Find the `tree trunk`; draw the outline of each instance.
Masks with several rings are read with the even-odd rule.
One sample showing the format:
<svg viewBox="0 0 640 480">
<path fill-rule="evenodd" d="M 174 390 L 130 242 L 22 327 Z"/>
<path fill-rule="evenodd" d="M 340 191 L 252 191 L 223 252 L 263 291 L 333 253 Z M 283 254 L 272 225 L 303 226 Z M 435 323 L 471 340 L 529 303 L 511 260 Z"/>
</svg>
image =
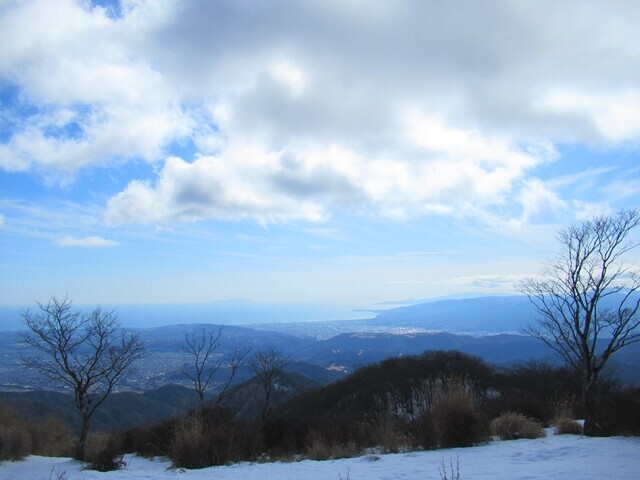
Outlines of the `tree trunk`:
<svg viewBox="0 0 640 480">
<path fill-rule="evenodd" d="M 205 414 L 205 405 L 204 390 L 197 390 L 199 397 L 199 403 L 200 413 L 202 417 L 202 418 L 204 422 Z"/>
<path fill-rule="evenodd" d="M 85 461 L 85 447 L 86 439 L 88 435 L 89 428 L 90 416 L 83 414 L 82 417 L 82 424 L 75 456 L 75 459 L 81 461 Z"/>
<path fill-rule="evenodd" d="M 602 434 L 602 429 L 597 420 L 596 411 L 597 410 L 595 394 L 595 381 L 590 381 L 583 384 L 582 399 L 585 415 L 583 428 L 585 436 L 598 436 Z"/>
</svg>

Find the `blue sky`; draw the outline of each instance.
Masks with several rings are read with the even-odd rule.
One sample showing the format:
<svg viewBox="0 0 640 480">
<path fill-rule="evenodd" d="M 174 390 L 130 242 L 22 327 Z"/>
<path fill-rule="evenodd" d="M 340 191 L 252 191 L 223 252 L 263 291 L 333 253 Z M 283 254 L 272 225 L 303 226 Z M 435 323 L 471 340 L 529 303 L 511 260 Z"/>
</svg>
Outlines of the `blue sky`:
<svg viewBox="0 0 640 480">
<path fill-rule="evenodd" d="M 448 2 L 347 0 L 255 2 L 175 0 L 143 1 L 1 0 L 0 11 L 0 305 L 26 304 L 65 293 L 80 304 L 189 303 L 241 298 L 262 302 L 312 302 L 369 308 L 380 302 L 472 292 L 511 293 L 519 280 L 535 274 L 556 251 L 555 232 L 569 223 L 639 205 L 640 193 L 640 7 L 637 2 Z"/>
</svg>

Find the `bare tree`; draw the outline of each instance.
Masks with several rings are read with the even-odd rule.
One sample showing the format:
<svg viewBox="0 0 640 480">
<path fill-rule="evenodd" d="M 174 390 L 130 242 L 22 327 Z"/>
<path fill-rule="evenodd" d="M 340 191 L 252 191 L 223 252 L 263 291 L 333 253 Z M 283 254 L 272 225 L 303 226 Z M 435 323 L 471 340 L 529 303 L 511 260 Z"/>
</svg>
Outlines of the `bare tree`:
<svg viewBox="0 0 640 480">
<path fill-rule="evenodd" d="M 116 314 L 112 311 L 105 311 L 98 307 L 89 313 L 83 313 L 73 308 L 71 300 L 66 297 L 62 299 L 52 297 L 47 304 L 38 302 L 38 311 L 34 312 L 27 310 L 22 313 L 23 321 L 28 330 L 23 336 L 24 342 L 38 351 L 39 355 L 25 356 L 20 360 L 25 367 L 38 371 L 57 384 L 70 388 L 73 392 L 75 406 L 81 416 L 82 422 L 76 453 L 77 460 L 84 460 L 84 449 L 91 419 L 96 410 L 102 405 L 131 364 L 146 355 L 144 346 L 137 335 L 121 330 Z"/>
<path fill-rule="evenodd" d="M 561 231 L 558 236 L 562 249 L 558 259 L 547 264 L 541 279 L 529 279 L 521 285 L 521 291 L 528 296 L 537 309 L 541 319 L 536 323 L 527 327 L 524 332 L 540 339 L 559 354 L 565 362 L 580 374 L 582 385 L 582 401 L 585 411 L 585 435 L 597 435 L 600 429 L 596 421 L 595 389 L 601 373 L 607 362 L 613 354 L 628 345 L 640 341 L 639 316 L 640 298 L 638 294 L 640 279 L 633 263 L 625 259 L 625 255 L 640 244 L 637 240 L 632 239 L 632 232 L 640 223 L 640 210 L 621 211 L 613 217 L 597 217 Z"/>
<path fill-rule="evenodd" d="M 216 351 L 222 346 L 222 326 L 217 331 L 204 329 L 198 334 L 194 333 L 185 335 L 185 341 L 182 348 L 191 358 L 192 363 L 184 367 L 182 371 L 192 382 L 194 388 L 199 398 L 201 414 L 204 414 L 205 394 L 213 378 L 220 369 L 224 367 L 228 369 L 228 374 L 217 395 L 215 405 L 219 405 L 222 401 L 236 374 L 250 350 L 238 348 L 230 355 L 216 355 Z"/>
<path fill-rule="evenodd" d="M 249 369 L 254 375 L 257 382 L 259 391 L 257 395 L 254 395 L 255 400 L 260 404 L 261 416 L 263 422 L 269 418 L 273 407 L 273 399 L 277 386 L 277 382 L 282 376 L 283 370 L 290 360 L 276 349 L 272 347 L 260 350 L 254 354 L 249 363 Z"/>
</svg>

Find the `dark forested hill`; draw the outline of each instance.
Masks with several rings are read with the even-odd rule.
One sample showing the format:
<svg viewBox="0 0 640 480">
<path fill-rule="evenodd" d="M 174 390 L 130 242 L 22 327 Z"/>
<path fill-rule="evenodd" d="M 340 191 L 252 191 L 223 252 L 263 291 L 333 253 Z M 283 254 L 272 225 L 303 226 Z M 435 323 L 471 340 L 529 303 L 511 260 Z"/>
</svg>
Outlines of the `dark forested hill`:
<svg viewBox="0 0 640 480">
<path fill-rule="evenodd" d="M 477 337 L 466 335 L 456 335 L 449 333 L 427 333 L 405 334 L 372 333 L 368 334 L 358 333 L 356 334 L 342 334 L 325 341 L 315 343 L 308 351 L 306 361 L 319 364 L 364 365 L 395 356 L 419 354 L 427 350 L 455 350 L 479 356 L 489 362 L 499 364 L 511 363 L 533 359 L 553 358 L 554 354 L 540 341 L 531 337 L 519 335 L 497 335 Z"/>
<path fill-rule="evenodd" d="M 142 393 L 122 392 L 112 394 L 96 412 L 92 420 L 92 431 L 125 429 L 137 425 L 160 421 L 185 412 L 197 405 L 197 396 L 194 391 L 180 386 L 168 385 L 157 389 Z M 38 390 L 27 392 L 0 392 L 0 401 L 13 408 L 23 416 L 36 423 L 42 423 L 51 417 L 58 417 L 75 429 L 79 428 L 79 417 L 74 407 L 72 396 L 64 393 Z"/>
</svg>

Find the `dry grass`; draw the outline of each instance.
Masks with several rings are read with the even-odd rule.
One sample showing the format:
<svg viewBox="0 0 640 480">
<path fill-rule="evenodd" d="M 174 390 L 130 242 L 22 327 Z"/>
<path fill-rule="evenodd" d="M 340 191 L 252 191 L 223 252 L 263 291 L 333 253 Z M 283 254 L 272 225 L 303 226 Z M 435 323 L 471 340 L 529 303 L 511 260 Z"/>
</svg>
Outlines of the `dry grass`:
<svg viewBox="0 0 640 480">
<path fill-rule="evenodd" d="M 206 449 L 204 421 L 201 415 L 193 415 L 181 418 L 174 424 L 173 436 L 169 451 L 169 455 L 173 462 L 174 466 L 184 468 L 202 468 L 210 465 Z"/>
<path fill-rule="evenodd" d="M 583 428 L 581 424 L 574 420 L 570 418 L 565 417 L 563 418 L 557 418 L 554 423 L 555 425 L 554 434 L 557 435 L 569 434 L 576 435 L 583 435 Z"/>
<path fill-rule="evenodd" d="M 544 437 L 546 433 L 541 424 L 519 413 L 507 412 L 501 415 L 492 421 L 490 425 L 491 434 L 503 440 L 512 440 L 524 438 L 532 439 Z"/>
<path fill-rule="evenodd" d="M 106 449 L 112 435 L 105 433 L 94 433 L 88 435 L 86 440 L 85 447 L 85 457 L 89 460 L 97 455 L 102 451 Z"/>
<path fill-rule="evenodd" d="M 192 469 L 223 465 L 239 461 L 255 459 L 263 449 L 259 449 L 261 444 L 260 433 L 256 428 L 248 426 L 240 422 L 233 422 L 219 415 L 208 414 L 204 418 L 198 411 L 176 420 L 173 424 L 168 450 L 168 455 L 171 459 L 175 467 Z"/>
<path fill-rule="evenodd" d="M 28 424 L 18 417 L 14 410 L 0 403 L 0 461 L 7 460 L 20 460 L 31 453 L 32 449 L 32 438 Z"/>
<path fill-rule="evenodd" d="M 552 422 L 555 427 L 554 432 L 555 435 L 569 434 L 578 435 L 583 435 L 583 429 L 582 425 L 573 419 L 573 406 L 574 402 L 573 398 L 564 398 L 554 404 L 555 414 Z"/>
<path fill-rule="evenodd" d="M 378 445 L 383 453 L 396 453 L 401 452 L 403 440 L 405 444 L 409 441 L 404 438 L 402 434 L 397 427 L 393 418 L 385 416 L 379 419 L 374 429 L 374 444 Z"/>
<path fill-rule="evenodd" d="M 306 458 L 319 461 L 324 460 L 346 458 L 351 458 L 359 455 L 362 453 L 352 441 L 346 444 L 340 444 L 330 445 L 323 439 L 321 435 L 313 431 L 309 436 L 308 445 L 306 451 Z"/>
<path fill-rule="evenodd" d="M 350 458 L 358 456 L 362 453 L 360 449 L 352 442 L 346 444 L 334 445 L 331 450 L 331 458 L 333 459 Z"/>
<path fill-rule="evenodd" d="M 328 444 L 319 436 L 314 436 L 310 441 L 307 447 L 306 455 L 308 459 L 320 461 L 323 460 L 327 460 L 331 458 L 331 450 Z"/>
<path fill-rule="evenodd" d="M 59 457 L 72 456 L 75 448 L 75 440 L 66 424 L 58 418 L 52 417 L 42 424 L 33 424 L 20 417 L 14 409 L 0 403 L 0 460 L 19 460 L 31 454 L 44 456 Z"/>
<path fill-rule="evenodd" d="M 63 421 L 56 417 L 50 417 L 44 424 L 38 425 L 32 427 L 33 433 L 33 454 L 37 455 L 53 457 L 68 457 L 73 456 L 75 449 L 75 440 L 68 427 Z"/>
<path fill-rule="evenodd" d="M 554 423 L 559 419 L 573 418 L 573 407 L 575 403 L 574 397 L 570 396 L 565 396 L 553 402 L 554 416 Z"/>
<path fill-rule="evenodd" d="M 120 448 L 122 443 L 120 438 L 113 434 L 105 433 L 97 433 L 88 436 L 85 446 L 85 459 L 87 463 L 86 469 L 104 472 L 119 470 L 127 466 L 123 459 L 123 453 Z"/>
<path fill-rule="evenodd" d="M 486 439 L 486 429 L 479 414 L 478 414 L 472 394 L 461 385 L 453 385 L 438 398 L 434 404 L 430 416 L 433 422 L 433 429 L 436 436 L 437 447 L 442 448 L 464 447 L 482 444 Z"/>
</svg>

